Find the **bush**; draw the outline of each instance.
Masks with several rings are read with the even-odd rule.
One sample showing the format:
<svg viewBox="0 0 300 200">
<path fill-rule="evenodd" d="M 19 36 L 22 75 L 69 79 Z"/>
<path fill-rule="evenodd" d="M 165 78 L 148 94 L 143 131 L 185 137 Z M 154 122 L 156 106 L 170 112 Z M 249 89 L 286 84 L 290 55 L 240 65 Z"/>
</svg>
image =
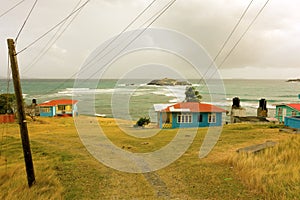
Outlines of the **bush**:
<svg viewBox="0 0 300 200">
<path fill-rule="evenodd" d="M 147 125 L 151 122 L 150 119 L 151 118 L 145 117 L 141 117 L 136 123 L 136 125 L 141 127 Z"/>
</svg>

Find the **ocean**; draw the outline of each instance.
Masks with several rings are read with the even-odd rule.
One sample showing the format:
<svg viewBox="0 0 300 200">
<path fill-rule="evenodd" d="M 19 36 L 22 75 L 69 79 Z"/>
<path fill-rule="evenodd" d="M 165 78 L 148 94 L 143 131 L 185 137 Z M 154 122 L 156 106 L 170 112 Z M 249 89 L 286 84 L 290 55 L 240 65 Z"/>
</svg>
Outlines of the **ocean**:
<svg viewBox="0 0 300 200">
<path fill-rule="evenodd" d="M 26 103 L 30 104 L 32 99 L 36 99 L 38 103 L 53 99 L 64 98 L 73 98 L 79 100 L 79 114 L 103 114 L 109 117 L 121 118 L 135 120 L 141 117 L 145 117 L 150 116 L 152 121 L 156 121 L 156 115 L 153 108 L 153 104 L 176 103 L 184 100 L 185 94 L 185 86 L 152 86 L 146 84 L 152 80 L 142 80 L 138 79 L 128 80 L 120 80 L 106 79 L 98 81 L 94 80 L 85 81 L 83 80 L 41 79 L 34 79 L 32 80 L 26 79 L 21 81 L 23 94 Z M 300 94 L 300 82 L 287 82 L 284 80 L 239 80 L 232 79 L 228 80 L 218 81 L 207 83 L 201 83 L 197 80 L 189 80 L 202 96 L 202 102 L 210 103 L 230 111 L 232 103 L 232 98 L 239 97 L 241 106 L 245 108 L 247 116 L 255 116 L 259 101 L 262 97 L 267 100 L 268 116 L 273 118 L 275 114 L 275 105 L 282 103 L 299 103 L 298 94 Z M 8 84 L 7 80 L 0 80 L 0 93 L 13 92 L 13 86 L 12 81 Z M 93 107 L 93 109 L 85 109 L 88 107 Z"/>
</svg>

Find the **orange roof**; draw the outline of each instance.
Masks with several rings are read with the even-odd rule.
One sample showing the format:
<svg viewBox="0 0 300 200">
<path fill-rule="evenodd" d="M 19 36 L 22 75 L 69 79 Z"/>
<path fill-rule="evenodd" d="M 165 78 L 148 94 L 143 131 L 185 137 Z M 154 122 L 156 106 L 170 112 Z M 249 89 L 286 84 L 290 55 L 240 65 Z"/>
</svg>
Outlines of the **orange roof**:
<svg viewBox="0 0 300 200">
<path fill-rule="evenodd" d="M 77 100 L 67 99 L 56 99 L 58 100 L 53 100 L 42 103 L 37 106 L 39 106 L 43 107 L 50 106 L 65 105 L 73 105 L 77 103 L 78 102 Z"/>
<path fill-rule="evenodd" d="M 209 104 L 194 102 L 181 102 L 168 107 L 167 108 L 162 110 L 164 112 L 225 112 L 227 111 L 223 109 L 213 105 Z"/>
<path fill-rule="evenodd" d="M 298 103 L 299 104 L 293 103 L 295 104 L 288 104 L 286 105 L 299 111 L 300 111 L 300 104 Z"/>
</svg>

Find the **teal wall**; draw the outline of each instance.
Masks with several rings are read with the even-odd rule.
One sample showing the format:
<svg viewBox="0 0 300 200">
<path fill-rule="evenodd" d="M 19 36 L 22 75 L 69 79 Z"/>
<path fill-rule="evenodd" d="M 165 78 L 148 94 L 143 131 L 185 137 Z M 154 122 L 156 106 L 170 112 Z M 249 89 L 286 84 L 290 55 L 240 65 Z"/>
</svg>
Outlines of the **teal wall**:
<svg viewBox="0 0 300 200">
<path fill-rule="evenodd" d="M 40 111 L 40 116 L 43 117 L 53 117 L 55 114 L 56 108 L 57 107 L 53 106 L 51 107 L 50 108 L 50 112 L 44 112 Z"/>
<path fill-rule="evenodd" d="M 284 124 L 289 127 L 292 128 L 300 129 L 300 117 L 285 117 L 285 119 Z"/>
<path fill-rule="evenodd" d="M 295 111 L 297 116 L 299 116 L 300 114 L 300 112 L 295 109 L 292 108 L 286 105 L 277 105 L 276 108 L 276 116 L 275 116 L 279 121 L 280 122 L 284 122 L 284 117 L 286 116 L 292 116 L 292 112 Z M 283 111 L 281 115 L 280 116 L 279 111 L 280 107 L 283 110 L 287 110 L 286 111 L 286 115 L 284 116 L 283 113 L 284 115 L 284 111 Z"/>
<path fill-rule="evenodd" d="M 222 113 L 215 113 L 216 115 L 216 122 L 214 123 L 209 123 L 208 121 L 208 117 L 210 113 L 192 113 L 192 122 L 190 123 L 181 123 L 177 122 L 177 116 L 181 114 L 181 113 L 172 112 L 172 124 L 170 128 L 184 128 L 201 127 L 220 126 L 222 126 Z M 158 120 L 160 129 L 161 128 L 163 128 L 163 126 L 162 113 L 159 113 L 159 120 Z M 202 122 L 199 122 L 199 115 L 201 114 L 202 116 Z"/>
</svg>

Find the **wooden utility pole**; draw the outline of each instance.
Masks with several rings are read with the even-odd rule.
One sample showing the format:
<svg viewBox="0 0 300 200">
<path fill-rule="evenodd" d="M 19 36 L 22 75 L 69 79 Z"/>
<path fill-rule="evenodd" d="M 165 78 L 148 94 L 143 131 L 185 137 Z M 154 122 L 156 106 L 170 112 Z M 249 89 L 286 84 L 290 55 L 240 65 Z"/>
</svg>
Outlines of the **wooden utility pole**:
<svg viewBox="0 0 300 200">
<path fill-rule="evenodd" d="M 11 66 L 13 80 L 15 93 L 17 104 L 18 121 L 19 123 L 21 137 L 22 141 L 23 151 L 26 169 L 28 185 L 30 187 L 34 184 L 35 180 L 34 169 L 31 152 L 29 138 L 26 119 L 25 111 L 23 102 L 22 91 L 20 82 L 20 78 L 18 66 L 17 57 L 15 47 L 15 43 L 13 39 L 7 39 L 7 42 L 9 51 Z"/>
</svg>

